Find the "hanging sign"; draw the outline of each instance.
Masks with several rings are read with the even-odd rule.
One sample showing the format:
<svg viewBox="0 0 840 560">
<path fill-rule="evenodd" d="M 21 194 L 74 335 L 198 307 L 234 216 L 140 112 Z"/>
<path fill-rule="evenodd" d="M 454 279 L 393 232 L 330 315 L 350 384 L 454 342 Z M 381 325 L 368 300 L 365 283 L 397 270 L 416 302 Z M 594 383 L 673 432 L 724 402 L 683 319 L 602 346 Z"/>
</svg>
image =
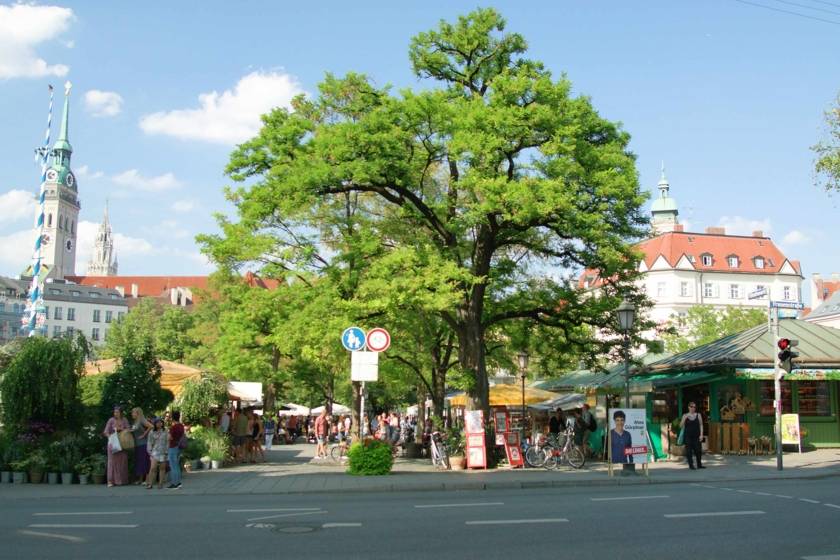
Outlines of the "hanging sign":
<svg viewBox="0 0 840 560">
<path fill-rule="evenodd" d="M 349 351 L 354 352 L 363 349 L 365 345 L 365 340 L 366 338 L 365 333 L 361 328 L 353 326 L 353 327 L 346 328 L 341 337 L 342 345 Z"/>
<path fill-rule="evenodd" d="M 387 330 L 378 327 L 368 331 L 366 339 L 367 349 L 372 352 L 383 352 L 389 348 L 391 343 L 391 337 Z"/>
</svg>

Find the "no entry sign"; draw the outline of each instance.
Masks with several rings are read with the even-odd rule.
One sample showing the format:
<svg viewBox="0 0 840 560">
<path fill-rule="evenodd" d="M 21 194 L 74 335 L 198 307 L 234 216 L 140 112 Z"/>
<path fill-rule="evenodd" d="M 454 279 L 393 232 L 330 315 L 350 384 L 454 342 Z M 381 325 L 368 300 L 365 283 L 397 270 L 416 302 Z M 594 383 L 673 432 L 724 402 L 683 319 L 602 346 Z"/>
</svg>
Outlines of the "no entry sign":
<svg viewBox="0 0 840 560">
<path fill-rule="evenodd" d="M 373 328 L 367 334 L 366 340 L 367 350 L 374 352 L 382 352 L 386 350 L 390 347 L 391 339 L 390 335 L 387 330 L 380 328 Z"/>
</svg>

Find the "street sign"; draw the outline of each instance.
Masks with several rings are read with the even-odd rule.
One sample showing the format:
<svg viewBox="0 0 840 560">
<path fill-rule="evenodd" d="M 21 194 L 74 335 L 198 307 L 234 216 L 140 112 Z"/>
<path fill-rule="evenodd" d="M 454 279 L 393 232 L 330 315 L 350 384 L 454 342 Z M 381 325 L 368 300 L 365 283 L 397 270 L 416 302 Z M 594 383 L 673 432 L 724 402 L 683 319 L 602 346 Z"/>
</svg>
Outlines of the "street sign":
<svg viewBox="0 0 840 560">
<path fill-rule="evenodd" d="M 766 288 L 761 287 L 748 294 L 748 299 L 752 300 L 753 299 L 759 299 L 763 298 L 767 296 Z"/>
<path fill-rule="evenodd" d="M 391 339 L 390 335 L 387 330 L 380 328 L 374 328 L 369 331 L 366 338 L 366 342 L 368 350 L 374 352 L 382 352 L 386 350 L 390 347 Z"/>
<path fill-rule="evenodd" d="M 362 349 L 365 345 L 365 333 L 361 328 L 353 326 L 346 329 L 343 333 L 341 338 L 343 346 L 349 351 L 354 352 Z"/>
<path fill-rule="evenodd" d="M 770 307 L 782 309 L 793 309 L 800 310 L 804 309 L 804 304 L 800 302 L 790 301 L 770 301 Z"/>
<path fill-rule="evenodd" d="M 358 351 L 354 351 L 351 355 L 351 381 L 360 381 L 364 382 L 371 381 L 378 381 L 378 352 Z"/>
</svg>

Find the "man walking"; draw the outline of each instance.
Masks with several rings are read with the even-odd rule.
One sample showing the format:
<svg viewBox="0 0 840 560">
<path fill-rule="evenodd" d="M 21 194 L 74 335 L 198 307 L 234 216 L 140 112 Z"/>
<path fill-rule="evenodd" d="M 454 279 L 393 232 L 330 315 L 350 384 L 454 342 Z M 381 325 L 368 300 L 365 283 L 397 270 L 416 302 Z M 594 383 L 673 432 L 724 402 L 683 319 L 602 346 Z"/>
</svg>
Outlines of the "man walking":
<svg viewBox="0 0 840 560">
<path fill-rule="evenodd" d="M 177 489 L 181 488 L 181 473 L 180 460 L 182 440 L 185 436 L 184 426 L 180 422 L 180 411 L 173 411 L 171 415 L 172 421 L 172 425 L 169 431 L 168 460 L 170 468 L 170 484 L 167 489 Z"/>
<path fill-rule="evenodd" d="M 317 444 L 315 458 L 318 459 L 325 459 L 327 455 L 326 446 L 326 440 L 328 433 L 326 407 L 315 420 L 314 429 Z"/>
</svg>

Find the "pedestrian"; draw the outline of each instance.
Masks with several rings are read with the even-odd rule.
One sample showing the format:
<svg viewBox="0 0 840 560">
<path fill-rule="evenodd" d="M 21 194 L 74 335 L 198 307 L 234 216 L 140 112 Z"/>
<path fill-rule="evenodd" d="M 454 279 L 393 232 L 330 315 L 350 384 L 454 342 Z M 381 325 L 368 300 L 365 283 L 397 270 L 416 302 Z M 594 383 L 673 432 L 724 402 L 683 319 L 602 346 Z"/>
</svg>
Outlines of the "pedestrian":
<svg viewBox="0 0 840 560">
<path fill-rule="evenodd" d="M 143 411 L 140 407 L 134 407 L 131 412 L 133 422 L 131 428 L 134 438 L 135 443 L 134 452 L 134 474 L 136 478 L 135 484 L 140 485 L 146 480 L 150 466 L 150 459 L 147 448 L 147 436 L 153 426 L 145 417 Z"/>
<path fill-rule="evenodd" d="M 687 461 L 690 469 L 701 469 L 705 468 L 701 462 L 701 455 L 702 451 L 701 442 L 703 438 L 703 426 L 702 415 L 697 410 L 696 402 L 688 402 L 689 412 L 683 414 L 680 425 L 684 432 L 683 436 Z M 692 460 L 693 456 L 696 460 L 696 467 Z"/>
<path fill-rule="evenodd" d="M 168 447 L 168 460 L 170 471 L 170 482 L 169 489 L 177 489 L 181 488 L 181 473 L 180 458 L 182 446 L 182 438 L 185 438 L 184 426 L 180 422 L 180 411 L 173 411 L 171 414 L 172 424 L 169 430 Z"/>
<path fill-rule="evenodd" d="M 224 409 L 219 422 L 219 428 L 221 433 L 226 435 L 229 432 L 231 420 L 231 416 L 228 410 Z"/>
<path fill-rule="evenodd" d="M 549 419 L 549 434 L 555 435 L 559 434 L 563 425 L 562 420 L 562 413 L 560 409 L 557 409 L 554 416 Z"/>
<path fill-rule="evenodd" d="M 326 409 L 324 408 L 314 422 L 314 432 L 316 439 L 316 450 L 315 459 L 325 459 L 327 455 L 326 446 L 326 441 L 328 434 L 328 423 Z"/>
<path fill-rule="evenodd" d="M 148 433 L 147 447 L 151 462 L 146 483 L 146 489 L 152 489 L 157 477 L 158 488 L 162 489 L 166 474 L 166 468 L 168 449 L 168 441 L 169 435 L 164 425 L 164 419 L 157 417 L 152 420 L 153 429 Z"/>
<path fill-rule="evenodd" d="M 262 441 L 264 437 L 263 425 L 261 417 L 252 411 L 251 414 L 251 429 L 252 463 L 257 463 L 257 454 L 259 454 L 263 462 L 265 462 L 265 456 L 262 445 Z"/>
<path fill-rule="evenodd" d="M 239 409 L 236 414 L 233 420 L 233 434 L 234 454 L 238 463 L 243 463 L 247 461 L 248 455 L 247 443 L 248 429 L 248 420 L 247 416 L 243 410 Z"/>
<path fill-rule="evenodd" d="M 585 456 L 591 456 L 591 447 L 589 443 L 590 435 L 597 430 L 597 423 L 593 413 L 591 412 L 589 404 L 584 403 L 582 409 L 581 416 L 581 420 L 583 427 L 582 439 L 583 443 L 583 449 Z"/>
<path fill-rule="evenodd" d="M 129 480 L 128 467 L 128 456 L 126 451 L 114 451 L 110 443 L 107 445 L 107 481 L 108 487 L 112 487 L 116 485 L 121 485 L 128 484 Z M 106 424 L 103 434 L 108 439 L 112 434 L 121 432 L 126 430 L 130 430 L 129 422 L 124 417 L 120 406 L 113 407 L 113 415 Z"/>
<path fill-rule="evenodd" d="M 265 440 L 265 448 L 267 451 L 271 451 L 276 428 L 277 424 L 270 412 L 263 424 L 263 428 Z"/>
<path fill-rule="evenodd" d="M 293 415 L 288 420 L 287 425 L 287 431 L 292 444 L 294 443 L 298 436 L 297 428 L 298 426 L 298 418 Z"/>
</svg>

